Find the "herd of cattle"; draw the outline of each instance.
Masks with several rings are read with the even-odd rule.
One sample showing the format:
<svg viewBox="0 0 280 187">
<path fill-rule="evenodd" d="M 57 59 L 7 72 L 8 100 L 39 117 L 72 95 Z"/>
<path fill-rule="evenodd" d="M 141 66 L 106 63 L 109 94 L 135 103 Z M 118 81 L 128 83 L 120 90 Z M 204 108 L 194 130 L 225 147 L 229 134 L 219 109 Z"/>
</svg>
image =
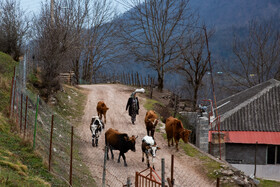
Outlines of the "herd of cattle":
<svg viewBox="0 0 280 187">
<path fill-rule="evenodd" d="M 120 160 L 121 155 L 124 161 L 124 166 L 127 166 L 126 159 L 124 154 L 130 150 L 134 152 L 136 151 L 135 147 L 137 136 L 132 135 L 130 138 L 126 133 L 122 133 L 115 129 L 109 128 L 105 133 L 105 144 L 109 149 L 111 153 L 111 158 L 114 159 L 113 150 L 119 150 L 118 164 Z M 157 115 L 154 111 L 150 110 L 146 113 L 145 119 L 145 123 L 147 132 L 146 136 L 142 138 L 142 162 L 144 162 L 144 155 L 146 155 L 147 166 L 150 167 L 149 156 L 152 156 L 152 163 L 156 155 L 156 151 L 160 149 L 157 145 L 154 139 L 154 132 L 159 120 Z M 181 121 L 173 117 L 169 117 L 166 121 L 165 128 L 167 136 L 168 142 L 168 146 L 170 146 L 170 140 L 172 141 L 171 145 L 173 146 L 173 138 L 176 144 L 176 148 L 178 151 L 178 143 L 181 138 L 186 144 L 188 141 L 188 139 L 191 132 L 190 130 L 184 129 L 183 125 Z M 106 105 L 103 101 L 99 101 L 97 105 L 97 110 L 98 116 L 94 116 L 91 121 L 90 128 L 92 135 L 92 146 L 98 146 L 98 139 L 101 133 L 105 126 L 106 122 L 106 113 L 109 108 Z M 102 117 L 104 115 L 104 122 L 103 124 Z M 107 158 L 109 161 L 108 151 L 107 154 Z"/>
</svg>

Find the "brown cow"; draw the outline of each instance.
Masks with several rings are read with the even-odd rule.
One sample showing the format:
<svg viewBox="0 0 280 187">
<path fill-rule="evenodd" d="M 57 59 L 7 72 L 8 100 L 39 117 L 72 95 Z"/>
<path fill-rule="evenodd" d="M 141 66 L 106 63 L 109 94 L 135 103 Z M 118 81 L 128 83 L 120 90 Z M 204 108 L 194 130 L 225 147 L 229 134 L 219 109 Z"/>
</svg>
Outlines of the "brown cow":
<svg viewBox="0 0 280 187">
<path fill-rule="evenodd" d="M 154 134 L 156 126 L 158 123 L 158 117 L 156 113 L 152 110 L 149 110 L 146 114 L 145 119 L 145 123 L 147 131 L 147 135 L 149 136 L 152 136 L 154 139 Z M 149 132 L 151 132 L 151 135 L 150 134 Z"/>
<path fill-rule="evenodd" d="M 136 139 L 138 136 L 136 138 L 133 134 L 132 137 L 127 137 L 129 136 L 125 133 L 121 133 L 111 128 L 107 130 L 105 134 L 105 143 L 108 148 L 110 148 L 112 161 L 114 158 L 113 150 L 119 150 L 120 152 L 119 151 L 118 163 L 120 162 L 120 158 L 122 155 L 124 162 L 124 166 L 127 166 L 126 159 L 124 153 L 129 152 L 127 151 L 131 150 L 134 152 L 136 151 L 135 147 Z M 107 158 L 109 161 L 108 151 L 107 154 Z"/>
<path fill-rule="evenodd" d="M 174 145 L 173 142 L 173 137 L 176 143 L 176 148 L 178 152 L 178 143 L 181 137 L 185 143 L 188 143 L 189 136 L 191 132 L 190 130 L 184 129 L 183 125 L 181 121 L 171 116 L 166 120 L 166 124 L 165 128 L 167 136 L 168 142 L 168 146 L 170 146 L 170 140 L 172 140 L 172 146 Z"/>
<path fill-rule="evenodd" d="M 106 125 L 106 113 L 109 108 L 108 108 L 104 102 L 105 101 L 99 101 L 97 105 L 97 109 L 96 107 L 98 115 L 101 120 L 102 120 L 102 115 L 104 115 L 104 122 Z"/>
</svg>

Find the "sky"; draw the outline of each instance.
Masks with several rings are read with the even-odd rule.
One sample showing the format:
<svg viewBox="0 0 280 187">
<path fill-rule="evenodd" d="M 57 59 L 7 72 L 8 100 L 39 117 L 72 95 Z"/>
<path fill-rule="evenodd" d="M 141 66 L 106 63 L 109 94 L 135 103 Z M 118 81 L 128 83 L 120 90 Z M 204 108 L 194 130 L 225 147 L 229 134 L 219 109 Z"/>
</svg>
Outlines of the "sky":
<svg viewBox="0 0 280 187">
<path fill-rule="evenodd" d="M 41 2 L 45 2 L 46 0 L 17 0 L 20 1 L 20 5 L 22 9 L 26 11 L 27 14 L 31 14 L 31 16 L 34 12 L 36 14 L 40 12 L 41 4 Z M 122 2 L 121 0 L 111 0 L 117 8 L 117 10 L 120 12 L 118 13 L 122 13 L 126 11 L 126 7 L 125 6 Z M 47 1 L 51 2 L 51 0 L 47 0 Z M 53 0 L 55 1 L 57 0 Z"/>
</svg>

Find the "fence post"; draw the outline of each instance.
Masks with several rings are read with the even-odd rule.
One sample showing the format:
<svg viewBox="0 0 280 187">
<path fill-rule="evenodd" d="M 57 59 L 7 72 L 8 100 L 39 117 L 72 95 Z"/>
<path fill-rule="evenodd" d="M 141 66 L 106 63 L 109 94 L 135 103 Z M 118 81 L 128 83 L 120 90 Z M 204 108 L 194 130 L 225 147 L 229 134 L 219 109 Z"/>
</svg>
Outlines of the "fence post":
<svg viewBox="0 0 280 187">
<path fill-rule="evenodd" d="M 219 187 L 220 185 L 220 178 L 217 178 L 216 187 Z"/>
<path fill-rule="evenodd" d="M 162 168 L 160 169 L 162 169 L 161 174 L 161 179 L 162 181 L 161 186 L 164 187 L 165 187 L 165 160 L 163 157 L 161 160 L 161 164 Z"/>
<path fill-rule="evenodd" d="M 11 91 L 10 94 L 10 102 L 9 113 L 11 119 L 12 102 L 13 100 L 12 101 L 13 96 L 14 82 L 14 76 L 12 79 Z"/>
<path fill-rule="evenodd" d="M 255 152 L 254 165 L 254 177 L 256 177 L 256 164 L 257 160 L 256 157 L 257 153 L 257 149 L 258 141 L 256 141 Z"/>
<path fill-rule="evenodd" d="M 106 167 L 107 155 L 108 149 L 106 145 L 105 148 L 104 159 L 103 172 L 102 183 L 102 187 L 105 187 L 106 171 Z"/>
<path fill-rule="evenodd" d="M 11 116 L 13 116 L 14 110 L 15 101 L 16 89 L 16 79 L 14 80 L 15 84 L 14 82 L 13 96 L 13 103 L 12 106 L 13 104 L 12 109 Z"/>
<path fill-rule="evenodd" d="M 38 111 L 39 99 L 39 95 L 37 95 L 37 102 L 36 106 L 35 121 L 34 128 L 33 143 L 33 151 L 35 149 L 36 135 L 37 120 Z"/>
<path fill-rule="evenodd" d="M 28 96 L 26 96 L 26 104 L 25 115 L 25 119 L 24 132 L 24 139 L 26 134 L 27 118 L 27 114 L 28 110 L 27 112 L 28 107 L 27 109 L 28 103 Z"/>
<path fill-rule="evenodd" d="M 70 174 L 69 178 L 70 182 L 69 182 L 72 187 L 72 167 L 73 153 L 73 133 L 74 135 L 73 129 L 73 125 L 71 128 L 71 146 L 70 161 Z"/>
<path fill-rule="evenodd" d="M 52 115 L 51 126 L 50 142 L 49 155 L 49 171 L 51 171 L 51 164 L 52 150 L 52 142 L 53 128 L 54 115 Z"/>
<path fill-rule="evenodd" d="M 174 156 L 172 153 L 171 158 L 171 182 L 173 186 L 174 184 Z"/>
<path fill-rule="evenodd" d="M 127 187 L 130 187 L 131 185 L 130 177 L 128 177 L 127 180 Z"/>
<path fill-rule="evenodd" d="M 21 93 L 21 109 L 20 114 L 21 112 L 20 117 L 20 135 L 22 131 L 22 114 L 23 100 L 23 93 Z"/>
<path fill-rule="evenodd" d="M 138 172 L 136 172 L 135 177 L 135 187 L 138 187 Z"/>
</svg>

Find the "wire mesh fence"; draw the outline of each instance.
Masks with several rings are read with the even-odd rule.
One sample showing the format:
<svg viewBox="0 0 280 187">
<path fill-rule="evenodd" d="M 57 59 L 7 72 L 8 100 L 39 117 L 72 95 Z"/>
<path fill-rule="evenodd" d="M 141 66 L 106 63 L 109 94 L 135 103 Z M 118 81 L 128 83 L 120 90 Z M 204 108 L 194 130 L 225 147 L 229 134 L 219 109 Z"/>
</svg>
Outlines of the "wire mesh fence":
<svg viewBox="0 0 280 187">
<path fill-rule="evenodd" d="M 51 161 L 50 167 L 52 173 L 65 181 L 61 184 L 54 184 L 54 186 L 68 185 L 68 181 L 70 180 L 70 172 L 69 174 L 70 166 L 71 136 L 71 128 L 72 124 L 62 116 L 55 112 L 37 95 L 26 88 L 26 71 L 22 62 L 22 64 L 15 68 L 15 75 L 12 82 L 10 106 L 9 108 L 10 118 L 15 122 L 17 131 L 24 140 L 30 142 L 38 153 L 42 156 L 44 161 L 47 162 Z M 79 160 L 73 160 L 74 173 L 77 173 L 75 169 L 79 170 L 81 164 Z M 50 150 L 52 116 L 54 116 L 53 124 L 52 147 Z"/>
</svg>

